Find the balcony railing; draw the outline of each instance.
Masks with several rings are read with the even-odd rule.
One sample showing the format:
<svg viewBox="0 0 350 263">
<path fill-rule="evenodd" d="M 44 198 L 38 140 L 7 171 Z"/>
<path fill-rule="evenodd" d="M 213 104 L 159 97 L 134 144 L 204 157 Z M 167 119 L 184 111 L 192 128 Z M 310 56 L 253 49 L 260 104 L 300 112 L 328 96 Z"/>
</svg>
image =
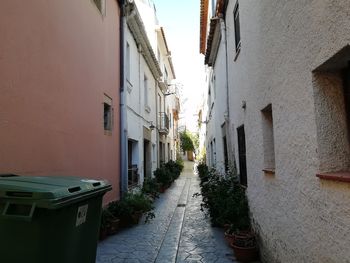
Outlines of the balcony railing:
<svg viewBox="0 0 350 263">
<path fill-rule="evenodd" d="M 160 112 L 159 115 L 158 125 L 159 133 L 162 134 L 167 135 L 169 132 L 169 119 L 166 113 L 164 112 Z"/>
<path fill-rule="evenodd" d="M 134 187 L 138 186 L 139 182 L 139 177 L 137 165 L 130 165 L 128 169 L 128 188 L 130 189 Z"/>
</svg>

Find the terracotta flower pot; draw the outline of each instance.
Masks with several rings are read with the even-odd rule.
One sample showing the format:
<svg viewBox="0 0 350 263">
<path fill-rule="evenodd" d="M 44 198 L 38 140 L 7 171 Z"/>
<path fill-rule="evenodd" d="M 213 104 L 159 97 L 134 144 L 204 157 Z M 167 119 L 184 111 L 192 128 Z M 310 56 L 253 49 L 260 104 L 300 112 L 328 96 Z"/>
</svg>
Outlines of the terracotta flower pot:
<svg viewBox="0 0 350 263">
<path fill-rule="evenodd" d="M 230 243 L 230 245 L 233 249 L 237 260 L 243 262 L 252 262 L 258 260 L 258 251 L 255 238 L 255 234 L 253 232 L 249 231 L 239 231 L 241 232 L 234 233 L 233 236 L 233 242 Z"/>
<path fill-rule="evenodd" d="M 119 229 L 120 221 L 120 219 L 116 219 L 118 218 L 111 220 L 110 221 L 107 229 L 108 235 L 112 235 L 117 233 Z"/>
<path fill-rule="evenodd" d="M 132 224 L 138 224 L 140 220 L 140 217 L 141 219 L 143 213 L 141 212 L 143 211 L 135 211 L 132 215 Z"/>
<path fill-rule="evenodd" d="M 258 251 L 256 246 L 250 247 L 242 247 L 238 246 L 233 243 L 232 243 L 229 245 L 233 248 L 236 259 L 241 262 L 253 262 L 257 260 L 258 260 Z"/>
<path fill-rule="evenodd" d="M 227 241 L 228 245 L 229 245 L 234 242 L 234 235 L 232 234 L 230 234 L 226 231 L 224 234 L 225 240 Z"/>
</svg>

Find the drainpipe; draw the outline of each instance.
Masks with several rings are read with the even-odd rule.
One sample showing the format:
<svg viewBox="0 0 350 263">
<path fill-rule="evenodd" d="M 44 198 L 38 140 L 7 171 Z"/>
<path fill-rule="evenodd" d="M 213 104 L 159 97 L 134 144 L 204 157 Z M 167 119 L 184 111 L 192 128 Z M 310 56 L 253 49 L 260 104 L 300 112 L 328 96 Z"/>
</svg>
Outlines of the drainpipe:
<svg viewBox="0 0 350 263">
<path fill-rule="evenodd" d="M 224 42 L 225 50 L 225 74 L 226 94 L 226 109 L 225 120 L 226 126 L 225 124 L 226 133 L 226 137 L 228 149 L 228 160 L 233 160 L 233 164 L 234 163 L 234 157 L 232 153 L 231 146 L 231 140 L 230 121 L 230 117 L 229 98 L 229 94 L 228 73 L 228 60 L 227 39 L 227 35 L 226 24 L 225 20 L 221 14 L 220 16 L 220 20 L 221 36 L 224 37 L 223 44 Z"/>
<path fill-rule="evenodd" d="M 127 125 L 126 106 L 126 96 L 125 83 L 126 85 L 124 70 L 124 28 L 126 28 L 125 5 L 125 0 L 120 0 L 119 2 L 121 10 L 120 19 L 120 191 L 121 197 L 124 197 L 128 190 L 128 153 L 127 155 L 128 149 L 127 143 L 128 137 Z"/>
</svg>

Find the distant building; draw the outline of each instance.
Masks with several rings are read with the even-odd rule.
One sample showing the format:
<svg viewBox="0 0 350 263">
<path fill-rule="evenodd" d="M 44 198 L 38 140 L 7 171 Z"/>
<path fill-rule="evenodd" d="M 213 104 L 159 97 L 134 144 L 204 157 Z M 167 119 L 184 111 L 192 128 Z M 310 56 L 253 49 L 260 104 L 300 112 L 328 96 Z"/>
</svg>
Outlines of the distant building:
<svg viewBox="0 0 350 263">
<path fill-rule="evenodd" d="M 105 202 L 119 198 L 119 62 L 119 29 L 120 9 L 117 1 L 71 1 L 65 0 L 44 2 L 36 0 L 30 1 L 4 0 L 0 13 L 0 32 L 1 37 L 0 56 L 0 173 L 12 173 L 44 176 L 59 175 L 109 179 L 114 189 L 105 196 Z"/>
<path fill-rule="evenodd" d="M 350 231 L 349 202 L 350 163 L 348 94 L 350 80 L 349 65 L 350 58 L 349 15 L 350 7 L 348 2 L 339 0 L 331 1 L 250 1 L 236 0 L 234 1 L 217 1 L 215 16 L 223 18 L 226 35 L 221 37 L 221 41 L 226 38 L 229 97 L 229 124 L 230 136 L 235 154 L 231 161 L 235 161 L 242 184 L 246 186 L 254 228 L 259 233 L 261 254 L 263 262 L 347 262 L 350 257 L 348 247 L 350 243 L 350 236 L 346 234 Z M 209 30 L 200 34 L 206 43 L 210 43 Z M 208 1 L 202 0 L 203 13 L 208 12 L 209 6 Z M 213 50 L 213 45 L 205 48 L 208 60 Z M 220 47 L 216 56 L 216 64 L 220 55 Z"/>
</svg>

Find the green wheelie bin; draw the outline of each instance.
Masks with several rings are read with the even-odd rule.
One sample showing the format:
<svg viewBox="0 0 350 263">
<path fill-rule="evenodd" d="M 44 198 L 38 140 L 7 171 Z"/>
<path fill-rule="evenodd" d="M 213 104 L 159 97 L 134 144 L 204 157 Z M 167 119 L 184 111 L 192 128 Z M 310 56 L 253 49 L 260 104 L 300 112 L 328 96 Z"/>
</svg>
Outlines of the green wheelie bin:
<svg viewBox="0 0 350 263">
<path fill-rule="evenodd" d="M 75 177 L 40 177 L 11 175 L 0 175 L 0 262 L 5 263 L 95 263 L 103 196 L 107 191 L 111 190 L 111 186 L 107 181 L 86 179 Z"/>
</svg>

